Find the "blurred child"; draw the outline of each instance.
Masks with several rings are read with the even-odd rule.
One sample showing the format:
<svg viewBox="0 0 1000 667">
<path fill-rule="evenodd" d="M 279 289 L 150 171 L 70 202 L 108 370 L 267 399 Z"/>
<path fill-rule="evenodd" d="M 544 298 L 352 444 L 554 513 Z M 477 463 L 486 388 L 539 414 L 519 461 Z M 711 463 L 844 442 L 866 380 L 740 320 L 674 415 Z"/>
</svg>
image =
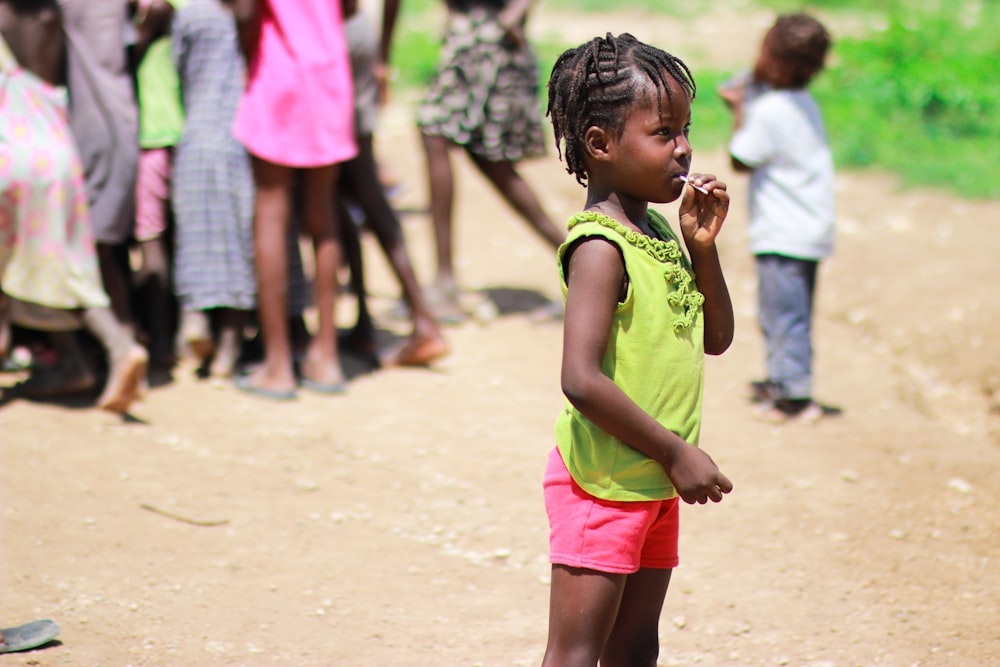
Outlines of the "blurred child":
<svg viewBox="0 0 1000 667">
<path fill-rule="evenodd" d="M 97 405 L 114 412 L 125 412 L 141 395 L 148 354 L 110 311 L 108 297 L 102 287 L 90 224 L 81 163 L 67 122 L 65 89 L 57 86 L 65 53 L 60 13 L 55 0 L 0 0 L 0 289 L 9 299 L 9 316 L 14 323 L 49 332 L 57 353 L 54 367 L 37 370 L 13 391 L 16 396 L 44 399 L 88 392 L 96 383 L 75 338 L 75 330 L 84 325 L 100 340 L 108 354 L 108 378 Z"/>
<path fill-rule="evenodd" d="M 587 190 L 585 209 L 570 219 L 568 239 L 557 251 L 565 304 L 561 382 L 568 404 L 555 425 L 557 447 L 550 453 L 543 485 L 550 524 L 551 593 L 548 642 L 543 664 L 548 667 L 592 667 L 598 664 L 656 667 L 659 618 L 672 571 L 678 562 L 678 497 L 688 503 L 719 502 L 733 487 L 708 455 L 699 449 L 705 354 L 721 355 L 733 340 L 734 315 L 716 244 L 730 201 L 725 185 L 712 175 L 691 173 L 692 148 L 688 140 L 695 84 L 685 63 L 628 35 L 606 35 L 563 53 L 554 65 L 550 81 L 548 111 L 568 169 Z M 648 203 L 668 203 L 679 199 L 679 235 Z"/>
<path fill-rule="evenodd" d="M 167 232 L 170 213 L 170 191 L 174 147 L 181 137 L 184 126 L 184 111 L 181 99 L 179 77 L 171 56 L 170 26 L 177 8 L 184 5 L 186 0 L 133 0 L 137 5 L 135 20 L 138 38 L 132 52 L 136 64 L 136 81 L 139 110 L 139 139 L 140 151 L 136 197 L 136 222 L 134 234 L 142 255 L 142 266 L 139 276 L 143 289 L 152 366 L 161 372 L 171 368 L 174 358 L 172 329 L 174 324 Z"/>
<path fill-rule="evenodd" d="M 339 361 L 334 317 L 341 252 L 333 195 L 339 170 L 338 164 L 357 155 L 353 124 L 353 97 L 350 66 L 344 34 L 340 3 L 326 0 L 230 0 L 248 63 L 247 85 L 234 124 L 235 137 L 250 151 L 255 187 L 254 237 L 259 319 L 265 349 L 262 367 L 237 381 L 237 388 L 265 399 L 284 400 L 296 397 L 297 381 L 307 390 L 334 395 L 345 391 L 344 376 Z M 289 282 L 287 240 L 294 191 L 305 230 L 312 238 L 315 262 L 314 287 L 318 326 L 301 363 L 301 378 L 294 373 L 287 311 Z M 294 188 L 296 172 L 301 174 L 301 191 Z"/>
<path fill-rule="evenodd" d="M 188 5 L 177 9 L 172 30 L 174 59 L 180 78 L 186 119 L 184 132 L 175 149 L 172 197 L 175 220 L 174 284 L 182 310 L 180 337 L 202 364 L 210 361 L 209 374 L 220 379 L 232 376 L 241 351 L 243 330 L 255 305 L 256 289 L 253 266 L 253 182 L 247 150 L 233 137 L 231 130 L 244 87 L 245 63 L 238 47 L 236 30 L 232 15 L 220 0 L 190 0 Z"/>
<path fill-rule="evenodd" d="M 366 13 L 357 10 L 357 0 L 343 0 L 345 28 L 351 60 L 355 98 L 355 134 L 359 150 L 358 156 L 342 164 L 338 186 L 341 226 L 345 249 L 351 268 L 352 283 L 358 299 L 358 323 L 347 340 L 365 353 L 375 354 L 374 326 L 367 305 L 359 232 L 343 202 L 349 199 L 357 204 L 368 227 L 374 232 L 399 282 L 413 322 L 413 330 L 409 340 L 379 355 L 380 366 L 427 365 L 447 354 L 447 346 L 413 270 L 400 222 L 387 197 L 379 176 L 373 142 L 379 104 L 384 100 L 387 82 L 384 72 L 392 28 L 390 21 L 395 15 L 395 0 L 386 2 L 381 41 L 377 38 Z"/>
<path fill-rule="evenodd" d="M 71 103 L 69 107 L 69 123 L 83 163 L 89 211 L 103 283 L 116 318 L 125 326 L 134 331 L 131 276 L 127 247 L 133 236 L 135 224 L 135 197 L 139 151 L 138 140 L 138 111 L 132 75 L 126 57 L 126 32 L 131 27 L 124 0 L 58 0 L 62 10 L 67 51 L 66 81 Z"/>
<path fill-rule="evenodd" d="M 437 260 L 436 277 L 428 293 L 439 319 L 446 322 L 461 321 L 465 316 L 454 271 L 453 228 L 454 181 L 449 149 L 459 145 L 506 202 L 554 249 L 564 240 L 564 232 L 551 221 L 531 187 L 516 170 L 518 161 L 544 154 L 544 137 L 538 109 L 538 79 L 536 59 L 525 37 L 524 29 L 531 0 L 447 0 L 448 21 L 438 69 L 417 114 L 427 166 L 430 201 Z"/>
<path fill-rule="evenodd" d="M 718 90 L 733 114 L 733 134 L 729 147 L 734 169 L 751 173 L 749 237 L 758 273 L 758 315 L 766 346 L 767 379 L 752 384 L 754 399 L 764 405 L 763 417 L 771 421 L 815 421 L 824 415 L 824 409 L 813 401 L 813 373 L 812 318 L 818 263 L 832 253 L 834 242 L 834 167 L 820 111 L 806 86 L 822 68 L 831 43 L 829 32 L 813 17 L 800 13 L 780 16 L 765 35 L 752 75 Z"/>
</svg>

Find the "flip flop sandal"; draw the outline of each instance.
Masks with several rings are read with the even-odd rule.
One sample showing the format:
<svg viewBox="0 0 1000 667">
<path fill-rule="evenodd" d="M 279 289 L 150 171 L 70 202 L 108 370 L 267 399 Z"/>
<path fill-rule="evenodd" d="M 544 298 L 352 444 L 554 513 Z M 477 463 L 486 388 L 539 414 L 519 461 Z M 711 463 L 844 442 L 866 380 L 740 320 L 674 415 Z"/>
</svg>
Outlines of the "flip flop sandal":
<svg viewBox="0 0 1000 667">
<path fill-rule="evenodd" d="M 233 384 L 240 391 L 256 397 L 276 401 L 289 401 L 297 398 L 297 393 L 293 390 L 282 390 L 270 389 L 252 384 L 249 376 L 244 375 L 236 378 Z"/>
<path fill-rule="evenodd" d="M 313 392 L 328 395 L 344 394 L 347 390 L 346 384 L 342 383 L 329 384 L 314 381 L 304 377 L 300 380 L 300 384 L 303 388 Z"/>
<path fill-rule="evenodd" d="M 59 626 L 51 620 L 38 620 L 19 626 L 0 630 L 4 639 L 0 643 L 0 654 L 30 650 L 46 645 L 59 635 Z"/>
</svg>

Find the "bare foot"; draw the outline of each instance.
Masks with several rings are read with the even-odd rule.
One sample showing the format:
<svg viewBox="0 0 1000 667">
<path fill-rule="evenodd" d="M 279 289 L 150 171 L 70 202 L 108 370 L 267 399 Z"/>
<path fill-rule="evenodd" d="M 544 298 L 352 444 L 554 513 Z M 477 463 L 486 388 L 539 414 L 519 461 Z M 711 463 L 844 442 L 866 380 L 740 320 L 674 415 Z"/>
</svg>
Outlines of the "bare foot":
<svg viewBox="0 0 1000 667">
<path fill-rule="evenodd" d="M 429 307 L 436 320 L 443 324 L 459 324 L 467 320 L 468 314 L 461 304 L 458 288 L 440 287 L 433 285 L 424 290 L 424 294 Z"/>
<path fill-rule="evenodd" d="M 209 377 L 219 379 L 229 380 L 233 377 L 235 370 L 235 363 L 225 361 L 217 356 L 210 365 L 209 370 Z"/>
<path fill-rule="evenodd" d="M 302 378 L 302 386 L 318 392 L 339 393 L 343 391 L 345 380 L 340 364 L 337 360 L 329 362 L 318 359 L 308 353 L 301 366 Z"/>
<path fill-rule="evenodd" d="M 149 361 L 148 354 L 144 347 L 138 344 L 133 344 L 129 350 L 112 360 L 105 388 L 97 402 L 99 408 L 112 412 L 125 413 L 133 402 L 142 398 L 145 376 Z"/>
<path fill-rule="evenodd" d="M 380 365 L 386 368 L 396 366 L 427 366 L 448 354 L 449 348 L 443 339 L 439 337 L 421 337 L 413 336 L 400 345 L 389 349 L 380 356 Z"/>
<path fill-rule="evenodd" d="M 236 378 L 238 387 L 248 393 L 258 393 L 265 396 L 272 395 L 293 395 L 297 389 L 294 375 L 287 371 L 277 372 L 271 372 L 266 364 L 262 364 L 258 368 L 248 375 Z"/>
<path fill-rule="evenodd" d="M 187 311 L 182 314 L 179 337 L 182 349 L 186 349 L 201 366 L 211 357 L 214 351 L 214 343 L 207 315 L 202 311 Z"/>
</svg>

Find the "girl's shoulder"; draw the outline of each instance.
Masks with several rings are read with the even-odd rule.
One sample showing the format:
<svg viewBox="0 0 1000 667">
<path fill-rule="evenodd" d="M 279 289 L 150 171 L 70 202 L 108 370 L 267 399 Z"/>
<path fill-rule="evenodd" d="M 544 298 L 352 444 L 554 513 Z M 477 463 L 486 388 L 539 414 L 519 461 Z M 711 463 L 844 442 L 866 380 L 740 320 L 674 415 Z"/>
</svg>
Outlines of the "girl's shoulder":
<svg viewBox="0 0 1000 667">
<path fill-rule="evenodd" d="M 575 214 L 568 223 L 569 232 L 563 247 L 567 247 L 585 236 L 600 236 L 624 249 L 626 248 L 647 254 L 658 262 L 664 263 L 681 261 L 686 262 L 676 235 L 663 216 L 650 209 L 648 215 L 650 222 L 661 238 L 651 237 L 627 227 L 613 218 L 595 211 L 585 211 Z"/>
</svg>

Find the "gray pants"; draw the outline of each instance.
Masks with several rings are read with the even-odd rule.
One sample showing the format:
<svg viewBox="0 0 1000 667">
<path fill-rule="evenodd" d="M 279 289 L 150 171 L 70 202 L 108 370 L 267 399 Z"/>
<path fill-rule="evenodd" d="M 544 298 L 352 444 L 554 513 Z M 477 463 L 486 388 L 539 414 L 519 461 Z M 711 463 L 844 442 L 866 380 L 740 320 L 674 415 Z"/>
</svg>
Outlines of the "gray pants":
<svg viewBox="0 0 1000 667">
<path fill-rule="evenodd" d="M 756 255 L 758 278 L 758 316 L 766 347 L 768 380 L 778 386 L 782 399 L 810 399 L 812 395 L 812 334 L 811 327 L 818 262 L 770 254 Z"/>
</svg>

